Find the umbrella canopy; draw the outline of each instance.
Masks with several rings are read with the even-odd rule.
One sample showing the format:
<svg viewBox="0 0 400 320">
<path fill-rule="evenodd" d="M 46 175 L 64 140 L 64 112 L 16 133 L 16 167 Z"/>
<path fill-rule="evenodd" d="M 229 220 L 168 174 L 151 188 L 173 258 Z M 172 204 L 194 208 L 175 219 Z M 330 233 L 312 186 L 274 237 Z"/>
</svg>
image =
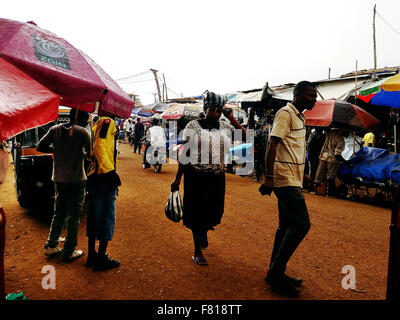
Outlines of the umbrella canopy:
<svg viewBox="0 0 400 320">
<path fill-rule="evenodd" d="M 168 109 L 172 104 L 168 103 L 158 102 L 159 103 L 150 104 L 143 107 L 143 111 L 157 113 L 162 113 Z"/>
<path fill-rule="evenodd" d="M 372 129 L 379 126 L 380 122 L 366 111 L 355 105 L 343 101 L 331 99 L 333 100 L 325 100 L 317 101 L 313 109 L 311 110 L 306 110 L 304 113 L 306 120 L 305 124 L 309 126 L 332 127 L 344 129 L 346 130 L 357 131 L 365 129 Z"/>
<path fill-rule="evenodd" d="M 163 113 L 162 114 L 162 118 L 165 119 L 175 120 L 179 119 L 183 116 L 194 119 L 199 117 L 201 112 L 203 112 L 203 107 L 202 103 L 197 103 L 195 104 L 178 104 L 174 105 L 169 108 Z"/>
<path fill-rule="evenodd" d="M 119 117 L 128 118 L 135 103 L 113 79 L 90 58 L 84 53 L 63 39 L 46 30 L 41 29 L 31 22 L 26 23 L 5 19 L 0 19 L 0 55 L 6 60 L 52 91 L 61 96 L 65 105 L 90 112 L 95 111 L 96 102 L 99 102 L 99 114 L 112 114 Z"/>
<path fill-rule="evenodd" d="M 400 74 L 396 75 L 379 81 L 373 82 L 365 87 L 361 90 L 357 97 L 365 102 L 377 105 L 387 106 L 395 108 L 400 108 Z"/>
<path fill-rule="evenodd" d="M 58 116 L 58 108 L 60 100 L 59 96 L 52 92 L 0 57 L 0 141 L 4 141 L 19 133 L 32 128 L 37 127 L 56 120 Z"/>
</svg>

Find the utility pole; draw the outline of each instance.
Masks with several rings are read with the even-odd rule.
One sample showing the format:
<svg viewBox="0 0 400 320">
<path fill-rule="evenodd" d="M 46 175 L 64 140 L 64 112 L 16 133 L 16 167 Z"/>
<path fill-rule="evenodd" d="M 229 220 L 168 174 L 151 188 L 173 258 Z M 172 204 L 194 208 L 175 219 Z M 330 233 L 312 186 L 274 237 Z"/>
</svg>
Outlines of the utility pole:
<svg viewBox="0 0 400 320">
<path fill-rule="evenodd" d="M 167 101 L 168 99 L 167 87 L 165 79 L 165 75 L 163 72 L 163 78 L 165 89 L 165 97 Z"/>
<path fill-rule="evenodd" d="M 330 79 L 331 75 L 331 69 L 329 66 L 328 75 L 328 79 Z"/>
<path fill-rule="evenodd" d="M 149 70 L 152 71 L 154 75 L 157 88 L 159 100 L 160 103 L 162 100 L 160 88 L 157 75 L 158 70 L 152 69 Z"/>
<path fill-rule="evenodd" d="M 373 80 L 376 80 L 376 71 L 377 65 L 376 48 L 376 37 L 375 26 L 376 8 L 376 3 L 374 7 L 373 24 L 373 36 L 374 54 L 374 69 Z"/>
<path fill-rule="evenodd" d="M 162 89 L 162 100 L 164 103 L 165 99 L 165 86 L 163 82 Z"/>
<path fill-rule="evenodd" d="M 355 103 L 357 98 L 358 80 L 358 61 L 356 58 L 356 64 L 355 79 Z"/>
</svg>

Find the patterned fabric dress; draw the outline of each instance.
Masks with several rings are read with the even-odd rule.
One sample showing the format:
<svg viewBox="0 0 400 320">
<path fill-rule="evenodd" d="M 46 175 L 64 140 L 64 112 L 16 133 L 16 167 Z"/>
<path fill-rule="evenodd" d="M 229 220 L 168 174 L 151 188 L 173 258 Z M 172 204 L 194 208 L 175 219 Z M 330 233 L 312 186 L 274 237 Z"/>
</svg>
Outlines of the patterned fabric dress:
<svg viewBox="0 0 400 320">
<path fill-rule="evenodd" d="M 183 137 L 190 137 L 191 145 L 191 155 L 192 163 L 185 165 L 184 176 L 184 190 L 183 205 L 184 209 L 183 224 L 191 230 L 198 231 L 213 230 L 221 221 L 224 210 L 225 186 L 225 177 L 224 168 L 226 155 L 231 145 L 231 137 L 234 129 L 233 126 L 224 121 L 217 121 L 214 130 L 207 130 L 205 124 L 205 120 L 195 120 L 188 123 L 184 131 Z M 207 153 L 210 161 L 203 160 Z"/>
</svg>

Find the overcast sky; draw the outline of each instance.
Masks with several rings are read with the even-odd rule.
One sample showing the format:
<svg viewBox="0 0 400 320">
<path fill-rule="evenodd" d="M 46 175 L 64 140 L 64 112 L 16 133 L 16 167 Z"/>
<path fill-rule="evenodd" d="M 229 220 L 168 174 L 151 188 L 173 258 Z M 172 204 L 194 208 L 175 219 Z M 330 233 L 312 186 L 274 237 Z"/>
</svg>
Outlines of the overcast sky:
<svg viewBox="0 0 400 320">
<path fill-rule="evenodd" d="M 51 31 L 85 52 L 103 68 L 114 80 L 142 73 L 151 68 L 159 70 L 160 75 L 165 74 L 167 85 L 170 89 L 168 97 L 198 95 L 207 90 L 219 93 L 225 93 L 262 87 L 267 80 L 271 86 L 303 80 L 315 81 L 327 78 L 329 67 L 333 78 L 354 70 L 358 59 L 358 69 L 374 68 L 372 31 L 373 7 L 376 3 L 378 13 L 396 30 L 400 33 L 400 0 L 351 0 L 319 1 L 305 0 L 301 1 L 211 0 L 194 1 L 190 0 L 116 0 L 108 1 L 70 0 L 65 2 L 33 0 L 20 1 L 14 0 L 1 5 L 0 17 L 21 21 L 34 20 L 39 27 Z M 383 21 L 381 17 L 376 16 L 377 67 L 400 66 L 400 36 Z M 140 76 L 132 78 L 129 83 L 119 82 L 127 92 L 139 94 L 145 104 L 153 102 L 156 89 L 151 73 L 147 72 Z"/>
</svg>

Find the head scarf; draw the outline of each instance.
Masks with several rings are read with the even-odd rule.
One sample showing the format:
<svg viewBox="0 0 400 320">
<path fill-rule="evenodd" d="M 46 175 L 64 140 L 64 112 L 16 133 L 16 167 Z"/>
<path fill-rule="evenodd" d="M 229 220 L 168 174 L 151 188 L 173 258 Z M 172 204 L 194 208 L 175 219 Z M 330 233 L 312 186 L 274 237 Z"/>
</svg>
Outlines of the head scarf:
<svg viewBox="0 0 400 320">
<path fill-rule="evenodd" d="M 203 108 L 205 112 L 209 107 L 214 108 L 222 107 L 226 104 L 227 100 L 226 96 L 217 94 L 207 91 L 204 92 L 203 97 Z"/>
</svg>

